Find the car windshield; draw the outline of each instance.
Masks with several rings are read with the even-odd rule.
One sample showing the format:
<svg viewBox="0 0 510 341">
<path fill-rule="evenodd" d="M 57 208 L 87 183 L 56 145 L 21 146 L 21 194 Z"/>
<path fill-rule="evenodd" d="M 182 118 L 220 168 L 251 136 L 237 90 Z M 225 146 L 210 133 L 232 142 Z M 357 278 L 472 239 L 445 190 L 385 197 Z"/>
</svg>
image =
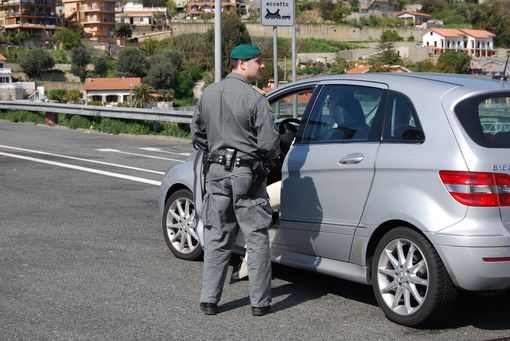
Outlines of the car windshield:
<svg viewBox="0 0 510 341">
<path fill-rule="evenodd" d="M 459 120 L 462 126 L 473 141 L 481 146 L 489 148 L 510 148 L 510 93 L 496 94 L 472 97 L 461 102 L 455 107 L 455 113 Z"/>
</svg>

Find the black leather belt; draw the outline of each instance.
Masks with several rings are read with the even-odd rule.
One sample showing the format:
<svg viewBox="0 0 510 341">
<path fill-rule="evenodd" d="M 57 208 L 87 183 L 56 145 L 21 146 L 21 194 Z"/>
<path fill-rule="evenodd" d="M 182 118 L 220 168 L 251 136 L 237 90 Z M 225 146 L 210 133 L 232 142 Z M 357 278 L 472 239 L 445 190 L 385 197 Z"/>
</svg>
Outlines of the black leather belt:
<svg viewBox="0 0 510 341">
<path fill-rule="evenodd" d="M 226 164 L 226 160 L 225 156 L 221 155 L 210 155 L 208 161 L 210 163 L 215 163 L 220 165 L 224 165 Z M 247 159 L 236 158 L 234 164 L 237 167 L 251 167 L 253 163 L 258 161 L 256 161 Z"/>
</svg>

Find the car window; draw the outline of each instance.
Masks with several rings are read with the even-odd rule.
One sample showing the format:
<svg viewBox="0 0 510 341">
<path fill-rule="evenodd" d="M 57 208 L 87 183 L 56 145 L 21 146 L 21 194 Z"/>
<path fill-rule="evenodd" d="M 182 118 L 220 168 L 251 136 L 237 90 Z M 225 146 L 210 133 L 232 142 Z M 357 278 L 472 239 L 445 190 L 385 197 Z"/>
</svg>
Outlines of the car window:
<svg viewBox="0 0 510 341">
<path fill-rule="evenodd" d="M 332 142 L 355 141 L 367 141 L 369 136 L 370 130 L 376 113 L 381 104 L 383 95 L 383 89 L 363 86 L 347 85 L 330 85 L 324 87 L 309 118 L 303 135 L 302 142 Z"/>
<path fill-rule="evenodd" d="M 510 94 L 494 94 L 482 96 L 478 96 L 464 100 L 455 107 L 454 111 L 464 129 L 474 142 L 484 147 L 493 148 L 510 148 Z"/>
<path fill-rule="evenodd" d="M 295 92 L 294 92 L 271 102 L 271 107 L 276 121 L 280 121 L 287 118 L 292 118 L 292 117 L 301 119 L 306 108 L 312 96 L 313 88 L 305 89 Z"/>
<path fill-rule="evenodd" d="M 383 142 L 424 142 L 425 136 L 416 111 L 410 99 L 406 96 L 400 93 L 391 91 L 388 97 L 386 109 L 386 118 L 384 127 Z"/>
</svg>

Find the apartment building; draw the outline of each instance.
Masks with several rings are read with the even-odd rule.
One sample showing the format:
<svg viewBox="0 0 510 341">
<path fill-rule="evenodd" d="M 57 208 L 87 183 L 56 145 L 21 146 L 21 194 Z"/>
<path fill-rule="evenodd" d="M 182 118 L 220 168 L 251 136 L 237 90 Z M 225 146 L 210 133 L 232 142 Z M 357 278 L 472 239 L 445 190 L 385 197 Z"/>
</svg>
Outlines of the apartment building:
<svg viewBox="0 0 510 341">
<path fill-rule="evenodd" d="M 186 18 L 189 19 L 196 19 L 200 18 L 200 13 L 210 13 L 214 14 L 215 6 L 215 0 L 190 0 L 187 5 Z M 221 13 L 233 11 L 237 9 L 237 4 L 236 0 L 221 0 Z"/>
<path fill-rule="evenodd" d="M 65 18 L 76 22 L 83 26 L 85 34 L 90 38 L 108 37 L 114 35 L 115 29 L 115 0 L 63 0 Z"/>
<path fill-rule="evenodd" d="M 4 26 L 7 31 L 25 32 L 31 37 L 37 37 L 51 35 L 55 29 L 57 21 L 56 6 L 55 0 L 0 0 L 0 26 Z"/>
<path fill-rule="evenodd" d="M 438 55 L 444 52 L 449 51 L 463 52 L 473 57 L 489 57 L 495 54 L 493 39 L 495 35 L 487 30 L 434 28 L 423 35 L 423 46 L 429 48 L 429 56 Z"/>
</svg>

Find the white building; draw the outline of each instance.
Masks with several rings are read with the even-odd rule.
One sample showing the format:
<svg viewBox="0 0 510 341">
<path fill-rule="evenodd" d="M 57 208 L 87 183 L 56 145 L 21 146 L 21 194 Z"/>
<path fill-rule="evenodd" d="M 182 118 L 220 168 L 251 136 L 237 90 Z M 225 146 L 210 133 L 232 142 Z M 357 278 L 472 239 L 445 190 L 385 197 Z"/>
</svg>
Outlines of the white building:
<svg viewBox="0 0 510 341">
<path fill-rule="evenodd" d="M 10 68 L 5 68 L 5 64 L 7 59 L 1 53 L 0 56 L 0 84 L 12 83 L 12 72 Z"/>
<path fill-rule="evenodd" d="M 397 18 L 402 20 L 406 22 L 410 22 L 414 25 L 417 26 L 421 25 L 426 22 L 432 18 L 432 16 L 424 13 L 412 12 L 408 11 L 404 11 L 397 14 Z"/>
<path fill-rule="evenodd" d="M 123 23 L 135 26 L 136 27 L 150 26 L 155 24 L 154 17 L 154 13 L 160 13 L 166 17 L 166 7 L 144 7 L 142 3 L 136 2 L 128 2 L 122 7 L 117 7 L 116 10 L 115 19 L 116 23 Z"/>
<path fill-rule="evenodd" d="M 141 86 L 141 78 L 137 77 L 120 77 L 118 78 L 86 78 L 85 83 L 83 88 L 84 92 L 84 97 L 86 101 L 98 101 L 107 104 L 117 105 L 117 103 L 128 102 L 132 87 Z"/>
<path fill-rule="evenodd" d="M 35 91 L 35 82 L 12 82 L 12 72 L 10 68 L 6 68 L 5 65 L 7 60 L 4 56 L 0 54 L 0 99 L 24 99 Z"/>
<path fill-rule="evenodd" d="M 429 48 L 429 56 L 438 55 L 444 52 L 449 51 L 463 52 L 474 57 L 489 57 L 495 54 L 493 39 L 495 35 L 488 31 L 484 30 L 462 29 L 454 29 L 434 28 L 423 35 L 423 46 Z"/>
</svg>

